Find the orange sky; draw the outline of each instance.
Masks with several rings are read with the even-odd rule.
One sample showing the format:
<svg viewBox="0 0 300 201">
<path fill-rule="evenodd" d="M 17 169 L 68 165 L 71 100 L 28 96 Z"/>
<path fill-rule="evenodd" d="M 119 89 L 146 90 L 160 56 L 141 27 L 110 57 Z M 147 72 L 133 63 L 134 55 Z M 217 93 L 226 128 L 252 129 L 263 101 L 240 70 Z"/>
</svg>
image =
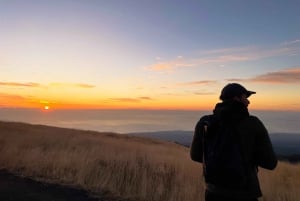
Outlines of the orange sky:
<svg viewBox="0 0 300 201">
<path fill-rule="evenodd" d="M 112 91 L 108 95 L 99 93 L 97 87 L 88 87 L 77 84 L 47 86 L 24 84 L 23 85 L 14 83 L 1 88 L 2 92 L 0 98 L 0 103 L 2 107 L 6 107 L 43 108 L 47 105 L 51 110 L 60 109 L 172 109 L 195 110 L 211 110 L 219 100 L 219 89 L 216 87 L 222 88 L 222 84 L 206 85 L 201 85 L 180 87 L 181 93 L 176 89 L 176 93 L 171 94 L 174 89 L 169 89 L 170 93 L 167 93 L 168 89 L 164 89 L 165 94 L 160 91 L 152 93 L 152 96 L 137 96 L 136 92 L 127 91 L 124 96 L 114 95 Z M 297 91 L 291 87 L 287 88 L 279 89 L 280 85 L 275 85 L 258 88 L 260 91 L 256 90 L 256 85 L 250 85 L 254 88 L 248 88 L 257 92 L 257 94 L 253 95 L 248 99 L 251 101 L 249 108 L 253 109 L 268 110 L 291 110 L 300 111 L 298 99 L 300 101 L 299 93 L 292 93 Z M 216 91 L 211 90 L 205 93 L 196 93 L 199 88 L 209 89 L 210 87 Z M 280 94 L 276 90 L 281 90 Z"/>
<path fill-rule="evenodd" d="M 30 0 L 25 1 L 1 1 L 0 14 L 0 107 L 44 108 L 47 104 L 51 110 L 60 109 L 122 109 L 126 108 L 145 109 L 212 109 L 218 100 L 220 92 L 224 85 L 230 82 L 239 82 L 250 90 L 257 91 L 256 95 L 250 98 L 250 109 L 273 110 L 291 110 L 300 111 L 300 26 L 299 3 L 280 1 L 263 4 L 257 1 L 240 2 L 236 1 L 192 1 L 188 3 L 181 1 L 174 1 L 171 5 L 166 1 L 133 1 L 129 4 L 122 0 L 117 4 L 112 1 L 54 1 L 38 2 Z M 264 12 L 272 7 L 272 12 Z"/>
</svg>

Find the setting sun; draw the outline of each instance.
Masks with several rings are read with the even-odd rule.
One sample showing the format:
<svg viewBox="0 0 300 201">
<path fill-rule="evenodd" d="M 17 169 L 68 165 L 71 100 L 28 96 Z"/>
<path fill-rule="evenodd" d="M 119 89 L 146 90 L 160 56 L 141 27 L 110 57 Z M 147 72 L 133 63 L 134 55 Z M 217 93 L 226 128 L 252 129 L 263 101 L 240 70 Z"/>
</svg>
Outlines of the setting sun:
<svg viewBox="0 0 300 201">
<path fill-rule="evenodd" d="M 210 110 L 218 102 L 221 90 L 227 83 L 236 82 L 258 93 L 250 99 L 250 109 L 263 110 L 275 110 L 300 111 L 299 95 L 300 78 L 300 34 L 298 1 L 293 1 L 288 4 L 283 1 L 272 3 L 273 15 L 261 11 L 261 6 L 254 6 L 253 1 L 246 1 L 256 14 L 254 18 L 246 4 L 221 1 L 216 4 L 212 2 L 192 1 L 184 4 L 180 1 L 175 1 L 171 6 L 165 1 L 130 1 L 132 4 L 109 1 L 105 4 L 100 1 L 81 1 L 76 2 L 61 0 L 59 4 L 52 1 L 46 1 L 42 4 L 38 4 L 30 1 L 1 1 L 0 12 L 0 53 L 1 57 L 0 62 L 0 107 L 11 108 L 31 108 L 47 111 L 66 109 L 125 109 Z M 125 13 L 121 15 L 108 13 L 108 9 L 116 13 Z M 237 15 L 239 20 L 230 23 Z M 264 19 L 260 24 L 258 19 Z M 264 24 L 269 24 L 263 30 Z M 239 33 L 234 29 L 239 27 Z M 156 12 L 149 12 L 149 8 Z M 279 12 L 283 15 L 274 15 Z"/>
</svg>

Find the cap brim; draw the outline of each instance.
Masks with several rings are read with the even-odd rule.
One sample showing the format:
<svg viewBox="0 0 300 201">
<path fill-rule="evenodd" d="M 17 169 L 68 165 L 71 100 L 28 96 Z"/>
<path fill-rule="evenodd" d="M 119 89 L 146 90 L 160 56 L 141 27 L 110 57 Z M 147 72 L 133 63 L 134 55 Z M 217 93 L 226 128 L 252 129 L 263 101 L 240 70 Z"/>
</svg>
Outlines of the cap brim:
<svg viewBox="0 0 300 201">
<path fill-rule="evenodd" d="M 252 94 L 256 94 L 256 92 L 252 91 L 247 91 L 247 95 L 246 93 L 247 97 L 248 97 L 252 95 Z"/>
</svg>

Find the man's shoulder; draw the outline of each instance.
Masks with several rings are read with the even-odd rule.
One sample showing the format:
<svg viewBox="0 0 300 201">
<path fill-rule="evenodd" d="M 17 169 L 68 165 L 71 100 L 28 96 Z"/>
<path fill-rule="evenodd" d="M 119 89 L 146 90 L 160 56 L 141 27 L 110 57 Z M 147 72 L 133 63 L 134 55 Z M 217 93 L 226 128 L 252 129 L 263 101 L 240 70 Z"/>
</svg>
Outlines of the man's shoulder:
<svg viewBox="0 0 300 201">
<path fill-rule="evenodd" d="M 211 123 L 216 122 L 217 117 L 216 119 L 215 115 L 211 114 L 207 114 L 207 115 L 202 116 L 198 122 L 198 123 L 203 124 L 213 124 Z"/>
<path fill-rule="evenodd" d="M 245 119 L 249 122 L 251 123 L 255 123 L 258 124 L 256 123 L 261 124 L 262 123 L 260 119 L 256 116 L 252 115 L 249 115 L 249 117 Z"/>
<path fill-rule="evenodd" d="M 207 125 L 211 124 L 214 120 L 214 115 L 212 114 L 209 114 L 201 116 L 196 125 L 196 128 L 199 128 L 205 125 Z"/>
<path fill-rule="evenodd" d="M 265 132 L 265 130 L 266 130 L 264 125 L 260 119 L 257 116 L 251 115 L 245 119 L 241 122 L 239 127 L 241 128 L 245 128 L 249 131 L 261 132 Z"/>
<path fill-rule="evenodd" d="M 199 122 L 201 122 L 208 121 L 212 119 L 214 115 L 212 114 L 206 114 L 208 115 L 204 115 L 200 118 Z"/>
</svg>

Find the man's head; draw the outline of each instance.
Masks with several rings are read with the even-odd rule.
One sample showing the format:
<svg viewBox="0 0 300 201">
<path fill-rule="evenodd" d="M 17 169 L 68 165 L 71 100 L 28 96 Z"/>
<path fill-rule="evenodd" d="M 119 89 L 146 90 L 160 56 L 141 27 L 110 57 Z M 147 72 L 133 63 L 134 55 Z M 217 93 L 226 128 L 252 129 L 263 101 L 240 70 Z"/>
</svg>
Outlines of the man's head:
<svg viewBox="0 0 300 201">
<path fill-rule="evenodd" d="M 247 106 L 248 106 L 249 102 L 250 103 L 247 98 L 253 94 L 257 93 L 256 92 L 247 90 L 246 88 L 239 84 L 235 83 L 229 83 L 231 84 L 227 84 L 222 90 L 221 93 L 220 98 L 222 101 L 231 100 L 236 100 L 241 102 Z"/>
</svg>

